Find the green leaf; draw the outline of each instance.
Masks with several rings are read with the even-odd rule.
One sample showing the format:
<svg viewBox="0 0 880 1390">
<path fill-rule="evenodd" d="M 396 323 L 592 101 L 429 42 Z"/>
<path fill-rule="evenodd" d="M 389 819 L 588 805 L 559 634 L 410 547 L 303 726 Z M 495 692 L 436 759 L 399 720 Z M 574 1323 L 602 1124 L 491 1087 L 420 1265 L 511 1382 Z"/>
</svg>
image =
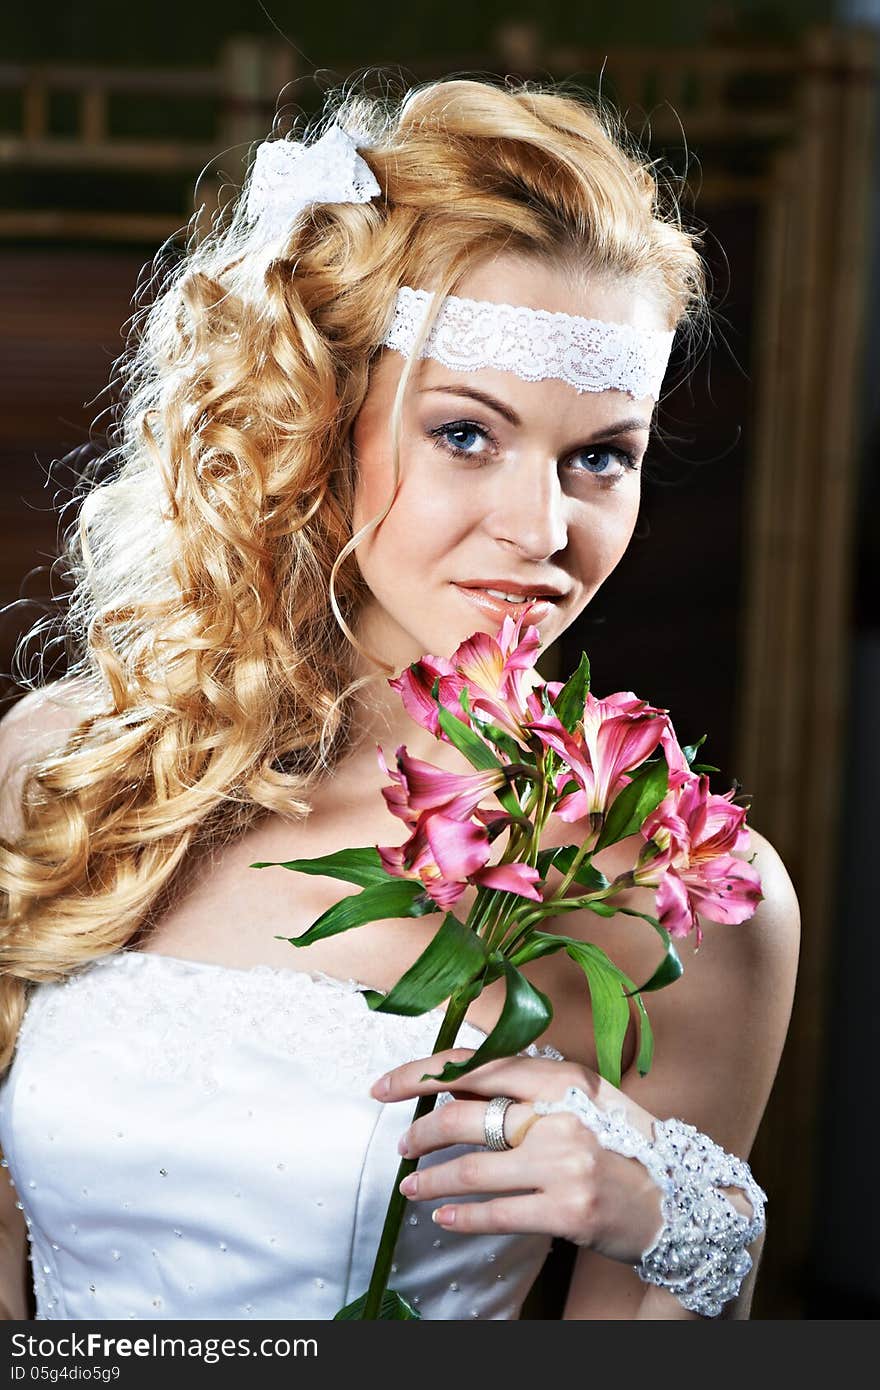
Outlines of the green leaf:
<svg viewBox="0 0 880 1390">
<path fill-rule="evenodd" d="M 663 942 L 664 954 L 660 964 L 646 983 L 638 987 L 638 992 L 648 992 L 662 988 L 672 983 L 683 975 L 684 969 L 676 948 L 667 930 L 663 927 L 655 916 L 633 909 L 620 906 L 614 908 L 609 903 L 598 903 L 585 905 L 600 916 L 611 916 L 618 912 L 624 915 L 644 920 L 650 924 Z"/>
<path fill-rule="evenodd" d="M 375 1011 L 403 1015 L 421 1015 L 441 1004 L 455 992 L 472 981 L 486 964 L 486 948 L 483 940 L 451 913 L 447 913 L 439 929 L 421 955 L 386 994 L 372 990 L 363 991 L 369 1007 Z"/>
<path fill-rule="evenodd" d="M 666 938 L 664 955 L 658 967 L 644 984 L 638 987 L 634 987 L 635 993 L 651 992 L 667 986 L 683 976 L 684 970 L 680 957 L 671 939 L 666 933 Z"/>
<path fill-rule="evenodd" d="M 421 1314 L 404 1297 L 394 1290 L 388 1288 L 384 1292 L 379 1311 L 379 1320 L 421 1320 Z M 362 1320 L 368 1294 L 367 1291 L 334 1315 L 333 1320 Z"/>
<path fill-rule="evenodd" d="M 572 844 L 541 849 L 536 857 L 536 866 L 542 879 L 546 880 L 550 868 L 556 868 L 562 875 L 566 875 L 575 857 L 580 851 L 580 847 Z M 590 855 L 580 865 L 574 880 L 591 891 L 602 891 L 610 885 L 605 875 L 590 862 Z"/>
<path fill-rule="evenodd" d="M 441 728 L 456 748 L 461 751 L 472 765 L 479 770 L 500 770 L 503 765 L 491 748 L 464 722 L 440 704 L 438 708 L 438 719 Z"/>
<path fill-rule="evenodd" d="M 590 664 L 586 653 L 582 653 L 578 667 L 559 692 L 554 703 L 554 712 L 567 731 L 573 732 L 579 720 L 583 719 L 586 696 L 590 688 Z"/>
<path fill-rule="evenodd" d="M 419 917 L 440 909 L 424 892 L 421 884 L 413 880 L 392 878 L 388 882 L 364 888 L 360 893 L 344 898 L 326 911 L 302 934 L 296 937 L 276 936 L 298 947 L 307 945 L 372 921 L 405 917 Z"/>
<path fill-rule="evenodd" d="M 489 958 L 481 978 L 480 987 L 473 996 L 474 997 L 487 985 L 493 983 L 504 975 L 506 966 L 506 958 L 500 950 L 494 950 Z"/>
<path fill-rule="evenodd" d="M 541 878 L 546 879 L 549 869 L 554 865 L 557 855 L 564 850 L 570 850 L 576 853 L 576 847 L 572 846 L 557 846 L 539 850 L 536 858 L 535 865 Z"/>
<path fill-rule="evenodd" d="M 694 743 L 689 745 L 682 746 L 682 752 L 688 764 L 692 765 L 699 749 L 706 740 L 708 735 L 704 734 L 701 738 Z"/>
<path fill-rule="evenodd" d="M 609 887 L 609 881 L 605 875 L 589 861 L 591 856 L 587 856 L 579 866 L 573 881 L 587 888 L 588 892 L 596 892 L 603 891 Z M 567 874 L 575 857 L 580 851 L 580 847 L 570 846 L 561 846 L 557 852 L 553 866 L 563 875 Z"/>
<path fill-rule="evenodd" d="M 640 993 L 635 987 L 632 980 L 620 971 L 621 980 L 629 997 L 635 1000 L 639 1016 L 639 1048 L 636 1060 L 637 1070 L 642 1077 L 649 1071 L 653 1059 L 654 1047 L 653 1031 L 651 1026 L 646 1007 Z"/>
<path fill-rule="evenodd" d="M 504 765 L 489 746 L 469 726 L 452 714 L 443 705 L 438 705 L 438 718 L 440 726 L 451 742 L 468 760 L 474 767 L 481 771 L 496 770 L 503 770 Z M 521 806 L 514 790 L 508 784 L 496 790 L 495 794 L 502 805 L 512 814 L 517 815 L 521 813 Z"/>
<path fill-rule="evenodd" d="M 585 972 L 590 992 L 598 1068 L 601 1075 L 615 1086 L 620 1086 L 622 1048 L 629 1023 L 630 1013 L 626 987 L 626 978 L 603 951 L 590 943 L 568 940 L 566 947 L 567 953 Z"/>
<path fill-rule="evenodd" d="M 652 1063 L 654 1047 L 653 1034 L 646 1007 L 633 982 L 618 967 L 614 966 L 618 973 L 621 985 L 627 996 L 634 999 L 639 1015 L 639 1048 L 636 1063 L 640 1075 L 646 1075 Z M 585 943 L 573 938 L 536 931 L 531 933 L 525 942 L 511 957 L 511 963 L 519 966 L 541 956 L 554 953 L 560 949 L 572 947 L 576 950 Z"/>
<path fill-rule="evenodd" d="M 630 782 L 616 797 L 607 814 L 595 848 L 594 853 L 637 832 L 647 817 L 662 801 L 668 789 L 668 767 L 664 759 L 651 765 L 648 773 Z"/>
<path fill-rule="evenodd" d="M 582 789 L 581 784 L 574 778 L 570 778 L 556 794 L 556 798 L 557 802 L 567 795 L 572 794 Z"/>
<path fill-rule="evenodd" d="M 698 751 L 708 736 L 704 734 L 697 742 L 682 747 L 682 751 L 689 766 L 692 772 L 697 773 L 707 773 L 718 772 L 721 770 L 716 766 L 704 763 L 696 763 L 695 759 Z"/>
<path fill-rule="evenodd" d="M 528 935 L 526 939 L 514 952 L 509 958 L 512 965 L 518 967 L 530 961 L 555 952 L 565 947 L 568 938 L 561 936 L 533 930 Z"/>
<path fill-rule="evenodd" d="M 610 918 L 616 915 L 621 909 L 606 901 L 598 900 L 595 902 L 585 903 L 584 907 L 588 910 L 601 917 L 606 918 Z"/>
<path fill-rule="evenodd" d="M 474 722 L 478 724 L 481 733 L 511 762 L 517 762 L 523 759 L 523 749 L 512 736 L 498 726 L 483 717 L 480 711 L 474 711 L 473 716 Z"/>
<path fill-rule="evenodd" d="M 288 870 L 318 876 L 325 876 L 353 883 L 365 887 L 389 882 L 394 878 L 382 866 L 378 850 L 372 846 L 347 849 L 317 858 L 285 861 L 262 861 L 249 865 L 253 868 L 282 867 Z"/>
<path fill-rule="evenodd" d="M 505 959 L 506 996 L 501 1014 L 494 1028 L 469 1060 L 459 1063 L 446 1063 L 439 1074 L 425 1074 L 420 1079 L 437 1079 L 445 1082 L 453 1081 L 492 1060 L 513 1056 L 543 1033 L 553 1017 L 552 1005 L 546 995 L 532 985 L 509 961 Z"/>
<path fill-rule="evenodd" d="M 634 993 L 630 990 L 631 995 L 635 1000 L 639 1014 L 639 1024 L 640 1042 L 636 1062 L 637 1070 L 641 1076 L 647 1075 L 652 1063 L 654 1051 L 654 1044 L 653 1033 L 646 1007 L 639 991 Z M 632 982 L 624 977 L 627 988 L 631 986 Z"/>
<path fill-rule="evenodd" d="M 638 987 L 639 992 L 648 992 L 657 990 L 675 982 L 685 971 L 673 942 L 665 928 L 650 914 L 600 901 L 583 904 L 586 909 L 604 918 L 610 918 L 618 913 L 647 921 L 659 935 L 664 945 L 664 954 L 660 964 L 646 983 Z"/>
</svg>

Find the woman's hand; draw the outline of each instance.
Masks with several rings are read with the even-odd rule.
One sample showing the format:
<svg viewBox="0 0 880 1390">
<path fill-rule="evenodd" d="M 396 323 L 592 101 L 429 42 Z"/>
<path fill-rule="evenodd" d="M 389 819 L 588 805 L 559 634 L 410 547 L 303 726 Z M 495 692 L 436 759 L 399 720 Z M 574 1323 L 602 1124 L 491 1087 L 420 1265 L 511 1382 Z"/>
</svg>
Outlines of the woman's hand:
<svg viewBox="0 0 880 1390">
<path fill-rule="evenodd" d="M 375 1098 L 386 1103 L 450 1090 L 453 1099 L 412 1123 L 400 1138 L 400 1152 L 411 1159 L 455 1145 L 485 1145 L 484 1119 L 489 1099 L 500 1094 L 514 1098 L 505 1115 L 504 1133 L 511 1150 L 475 1152 L 418 1169 L 400 1187 L 411 1201 L 432 1201 L 465 1194 L 522 1194 L 440 1206 L 432 1215 L 438 1226 L 465 1234 L 541 1232 L 569 1239 L 616 1260 L 634 1265 L 654 1242 L 662 1226 L 659 1189 L 640 1161 L 603 1149 L 590 1131 L 573 1113 L 535 1114 L 531 1102 L 560 1100 L 569 1086 L 579 1086 L 600 1109 L 623 1108 L 629 1122 L 651 1140 L 653 1116 L 587 1067 L 567 1062 L 519 1056 L 490 1062 L 467 1074 L 460 1085 L 418 1079 L 427 1072 L 438 1072 L 447 1061 L 460 1062 L 472 1057 L 472 1049 L 454 1048 L 396 1067 L 371 1088 Z"/>
</svg>

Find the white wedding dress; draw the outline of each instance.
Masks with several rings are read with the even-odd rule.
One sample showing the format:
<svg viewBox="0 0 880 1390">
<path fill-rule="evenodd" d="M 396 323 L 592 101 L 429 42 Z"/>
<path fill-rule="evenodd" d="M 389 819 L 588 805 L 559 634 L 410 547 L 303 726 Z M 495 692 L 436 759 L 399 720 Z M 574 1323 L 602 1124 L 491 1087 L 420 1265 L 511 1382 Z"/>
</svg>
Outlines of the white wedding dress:
<svg viewBox="0 0 880 1390">
<path fill-rule="evenodd" d="M 0 1144 L 27 1223 L 39 1319 L 331 1319 L 340 1307 L 365 1292 L 398 1165 L 397 1141 L 412 1117 L 415 1100 L 382 1105 L 368 1091 L 381 1073 L 409 1059 L 431 1055 L 443 1010 L 413 1018 L 371 1012 L 356 981 L 267 966 L 245 969 L 124 950 L 85 967 L 65 981 L 33 987 L 11 1068 L 0 1085 Z M 391 1282 L 428 1319 L 515 1319 L 551 1245 L 544 1234 L 469 1236 L 442 1231 L 429 1217 L 438 1200 L 408 1203 Z M 457 1045 L 477 1048 L 486 1034 L 465 1022 Z M 446 1161 L 468 1149 L 461 1145 L 422 1157 L 420 1166 Z M 531 1047 L 528 1053 L 561 1058 L 554 1049 Z"/>
</svg>

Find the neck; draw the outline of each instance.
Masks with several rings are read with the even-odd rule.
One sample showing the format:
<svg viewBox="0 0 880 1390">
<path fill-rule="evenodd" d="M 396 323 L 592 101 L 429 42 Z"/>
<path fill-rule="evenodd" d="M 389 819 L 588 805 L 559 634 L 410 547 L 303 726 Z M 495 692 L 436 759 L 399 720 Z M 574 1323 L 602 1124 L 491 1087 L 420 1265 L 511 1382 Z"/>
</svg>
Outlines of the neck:
<svg viewBox="0 0 880 1390">
<path fill-rule="evenodd" d="M 376 746 L 380 743 L 390 764 L 397 748 L 404 743 L 412 756 L 444 766 L 448 764 L 457 769 L 462 757 L 449 745 L 435 738 L 408 715 L 398 694 L 389 687 L 387 676 L 377 676 L 355 694 L 355 722 L 357 730 L 352 751 L 352 757 L 376 760 Z"/>
</svg>

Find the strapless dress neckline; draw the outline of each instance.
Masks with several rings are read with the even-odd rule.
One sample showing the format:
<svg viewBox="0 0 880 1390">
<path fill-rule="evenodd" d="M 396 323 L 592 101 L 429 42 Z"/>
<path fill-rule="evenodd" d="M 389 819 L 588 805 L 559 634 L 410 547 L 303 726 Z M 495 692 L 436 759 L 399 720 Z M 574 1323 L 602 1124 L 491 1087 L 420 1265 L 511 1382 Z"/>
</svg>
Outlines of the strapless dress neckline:
<svg viewBox="0 0 880 1390">
<path fill-rule="evenodd" d="M 194 970 L 216 971 L 231 977 L 276 978 L 283 981 L 291 977 L 302 977 L 313 984 L 324 985 L 347 994 L 358 994 L 368 991 L 384 994 L 385 991 L 351 977 L 336 976 L 320 970 L 309 970 L 258 963 L 250 966 L 235 966 L 222 962 L 209 961 L 146 950 L 124 948 L 101 960 L 110 960 L 120 957 L 136 957 L 160 963 L 158 968 L 190 967 Z M 445 1012 L 445 1003 L 418 1016 L 424 1019 L 435 1018 L 441 1020 Z M 488 1031 L 467 1018 L 462 1025 L 486 1038 Z M 561 1060 L 563 1055 L 547 1044 L 538 1051 Z"/>
</svg>

